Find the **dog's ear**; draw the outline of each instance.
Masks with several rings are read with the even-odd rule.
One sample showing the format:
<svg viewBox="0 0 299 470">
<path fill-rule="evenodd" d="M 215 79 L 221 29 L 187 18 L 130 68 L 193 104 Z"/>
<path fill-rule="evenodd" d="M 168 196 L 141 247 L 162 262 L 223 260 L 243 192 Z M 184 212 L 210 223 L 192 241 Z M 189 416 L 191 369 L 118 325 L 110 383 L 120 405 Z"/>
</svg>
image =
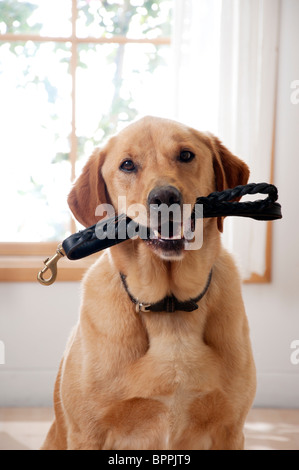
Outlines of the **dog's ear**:
<svg viewBox="0 0 299 470">
<path fill-rule="evenodd" d="M 88 227 L 97 223 L 99 219 L 95 214 L 96 209 L 98 205 L 106 203 L 108 197 L 105 183 L 102 175 L 101 170 L 105 157 L 105 152 L 97 149 L 88 160 L 83 169 L 81 174 L 75 182 L 68 196 L 67 202 L 74 216 L 80 223 L 86 227 Z"/>
<path fill-rule="evenodd" d="M 229 188 L 234 188 L 235 186 L 247 184 L 250 172 L 250 171 L 246 163 L 234 155 L 222 144 L 218 138 L 213 136 L 212 138 L 213 148 L 213 164 L 215 176 L 216 191 L 222 191 Z M 218 217 L 217 222 L 219 231 L 223 232 L 223 217 Z"/>
</svg>

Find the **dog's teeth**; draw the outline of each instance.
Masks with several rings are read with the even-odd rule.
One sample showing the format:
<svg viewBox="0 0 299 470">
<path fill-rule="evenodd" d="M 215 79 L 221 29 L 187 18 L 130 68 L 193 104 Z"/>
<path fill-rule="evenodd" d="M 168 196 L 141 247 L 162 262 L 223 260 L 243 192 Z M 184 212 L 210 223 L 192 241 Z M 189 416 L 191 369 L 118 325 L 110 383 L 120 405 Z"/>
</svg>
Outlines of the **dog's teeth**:
<svg viewBox="0 0 299 470">
<path fill-rule="evenodd" d="M 159 234 L 158 230 L 154 229 L 153 232 L 155 236 L 155 237 L 160 238 L 160 234 Z"/>
</svg>

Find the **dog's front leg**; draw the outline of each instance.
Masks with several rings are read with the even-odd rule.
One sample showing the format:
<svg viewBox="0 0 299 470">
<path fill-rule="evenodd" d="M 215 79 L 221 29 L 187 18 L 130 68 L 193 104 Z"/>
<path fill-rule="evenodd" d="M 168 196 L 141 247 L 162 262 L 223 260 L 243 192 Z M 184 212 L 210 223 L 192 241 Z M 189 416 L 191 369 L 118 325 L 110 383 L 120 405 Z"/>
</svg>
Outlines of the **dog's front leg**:
<svg viewBox="0 0 299 470">
<path fill-rule="evenodd" d="M 243 432 L 240 429 L 237 433 L 234 429 L 232 432 L 228 429 L 223 429 L 225 430 L 220 431 L 216 437 L 213 445 L 210 450 L 244 450 L 244 443 L 245 441 Z"/>
<path fill-rule="evenodd" d="M 71 428 L 70 428 L 68 437 L 67 442 L 67 450 L 101 450 L 103 445 L 103 439 L 94 437 L 91 438 L 86 435 L 82 432 L 75 431 Z"/>
</svg>

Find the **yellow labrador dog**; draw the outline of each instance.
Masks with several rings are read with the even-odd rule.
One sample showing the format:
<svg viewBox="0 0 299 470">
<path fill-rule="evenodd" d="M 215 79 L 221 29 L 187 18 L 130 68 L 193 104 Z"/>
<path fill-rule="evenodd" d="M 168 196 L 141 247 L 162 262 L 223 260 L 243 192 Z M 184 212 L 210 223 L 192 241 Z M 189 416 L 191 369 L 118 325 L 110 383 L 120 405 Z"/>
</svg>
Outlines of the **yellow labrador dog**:
<svg viewBox="0 0 299 470">
<path fill-rule="evenodd" d="M 222 220 L 212 218 L 203 220 L 203 243 L 200 249 L 186 249 L 189 242 L 182 235 L 162 237 L 160 224 L 153 239 L 133 238 L 102 252 L 83 279 L 83 296 L 80 317 L 68 342 L 56 381 L 54 396 L 55 418 L 42 449 L 153 449 L 157 450 L 192 449 L 243 449 L 243 424 L 254 399 L 256 381 L 247 320 L 241 295 L 240 278 L 232 258 L 221 246 Z M 94 152 L 70 192 L 68 203 L 76 219 L 85 226 L 94 225 L 99 219 L 95 214 L 99 204 L 108 203 L 116 208 L 119 196 L 126 197 L 127 206 L 140 203 L 147 209 L 152 205 L 188 204 L 194 206 L 197 197 L 247 182 L 249 174 L 247 165 L 229 152 L 216 137 L 204 134 L 174 121 L 152 117 L 145 117 L 129 126 L 108 141 L 105 147 Z"/>
</svg>

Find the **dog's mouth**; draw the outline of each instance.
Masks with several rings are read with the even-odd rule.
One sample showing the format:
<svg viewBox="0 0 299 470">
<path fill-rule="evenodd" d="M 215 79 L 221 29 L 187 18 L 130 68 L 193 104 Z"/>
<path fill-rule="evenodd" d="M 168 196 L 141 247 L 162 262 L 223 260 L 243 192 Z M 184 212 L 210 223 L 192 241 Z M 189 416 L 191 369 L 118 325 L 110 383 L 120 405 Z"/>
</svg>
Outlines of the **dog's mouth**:
<svg viewBox="0 0 299 470">
<path fill-rule="evenodd" d="M 192 215 L 187 222 L 183 223 L 181 221 L 177 221 L 170 218 L 166 221 L 159 221 L 158 226 L 149 228 L 149 237 L 143 241 L 151 248 L 156 251 L 165 259 L 181 259 L 187 242 L 190 237 L 190 233 L 195 231 L 195 217 Z"/>
<path fill-rule="evenodd" d="M 160 239 L 166 241 L 170 241 L 179 240 L 183 238 L 183 228 L 181 222 L 170 219 L 169 220 L 165 222 L 159 221 L 157 228 L 152 228 L 153 238 Z"/>
</svg>

